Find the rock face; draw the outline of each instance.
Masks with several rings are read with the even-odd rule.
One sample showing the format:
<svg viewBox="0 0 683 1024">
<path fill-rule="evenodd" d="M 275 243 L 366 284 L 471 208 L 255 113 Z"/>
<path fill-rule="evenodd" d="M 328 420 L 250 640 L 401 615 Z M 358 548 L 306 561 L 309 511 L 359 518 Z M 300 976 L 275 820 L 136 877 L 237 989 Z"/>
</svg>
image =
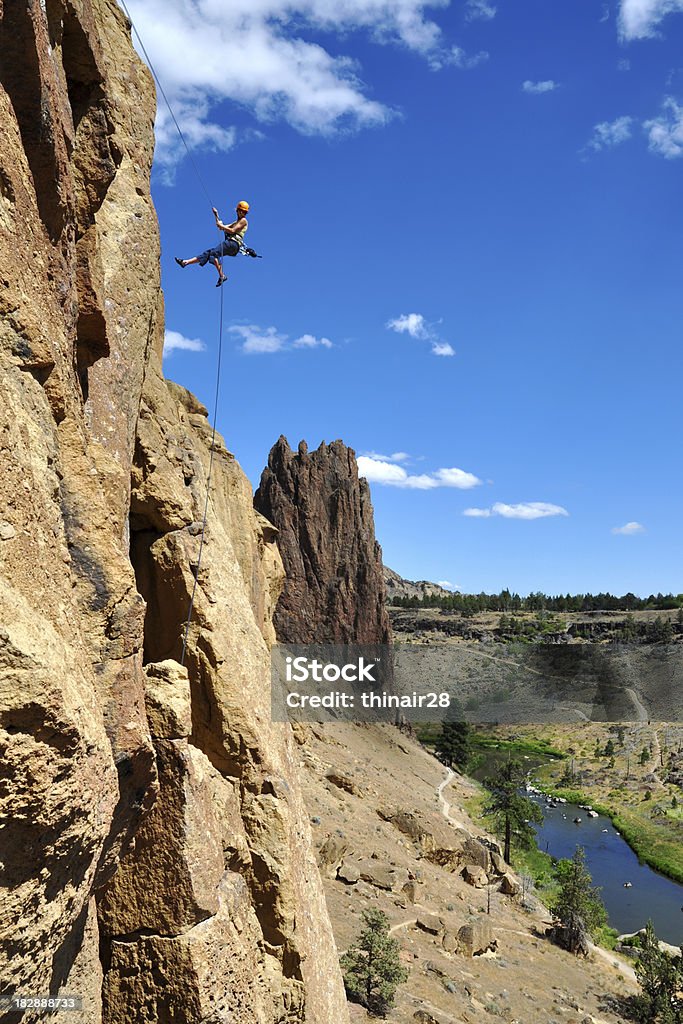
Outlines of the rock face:
<svg viewBox="0 0 683 1024">
<path fill-rule="evenodd" d="M 450 592 L 438 584 L 424 580 L 418 581 L 407 580 L 385 565 L 383 570 L 387 599 L 390 605 L 395 598 L 416 598 L 420 600 L 425 597 L 435 596 L 440 597 L 449 596 Z"/>
<path fill-rule="evenodd" d="M 127 23 L 115 0 L 47 0 L 42 4 L 0 4 L 0 349 L 2 398 L 0 415 L 0 818 L 2 841 L 0 992 L 83 994 L 85 1024 L 243 1021 L 250 1024 L 349 1020 L 299 781 L 291 728 L 270 723 L 269 645 L 274 639 L 272 615 L 283 580 L 272 526 L 253 510 L 250 484 L 220 438 L 216 439 L 201 567 L 198 559 L 212 439 L 205 410 L 195 398 L 160 375 L 163 328 L 157 224 L 149 193 L 155 102 L 151 79 L 133 52 Z M 198 580 L 183 669 L 178 665 L 195 572 Z"/>
<path fill-rule="evenodd" d="M 375 539 L 372 507 L 367 482 L 359 478 L 354 452 L 339 441 L 323 445 L 310 453 L 303 441 L 294 454 L 283 436 L 271 451 L 254 500 L 255 508 L 277 528 L 279 549 L 285 566 L 286 580 L 275 614 L 275 629 L 279 640 L 292 643 L 365 644 L 390 642 L 391 631 L 385 604 L 385 589 L 380 548 Z"/>
</svg>

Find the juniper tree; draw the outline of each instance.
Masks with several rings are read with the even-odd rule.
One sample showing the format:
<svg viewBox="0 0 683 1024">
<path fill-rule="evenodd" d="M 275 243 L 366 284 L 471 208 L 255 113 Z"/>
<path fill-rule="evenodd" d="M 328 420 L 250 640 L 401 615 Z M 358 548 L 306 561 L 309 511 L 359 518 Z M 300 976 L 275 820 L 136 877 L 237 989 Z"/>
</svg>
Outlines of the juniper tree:
<svg viewBox="0 0 683 1024">
<path fill-rule="evenodd" d="M 673 956 L 660 949 L 652 921 L 649 920 L 642 936 L 639 957 L 635 969 L 643 993 L 633 1000 L 636 1019 L 651 1024 L 681 1024 L 683 1020 L 683 956 Z"/>
<path fill-rule="evenodd" d="M 347 993 L 350 999 L 366 1007 L 372 1015 L 384 1017 L 393 1005 L 396 988 L 407 980 L 408 972 L 400 963 L 398 942 L 389 936 L 389 920 L 381 910 L 370 909 L 363 912 L 362 916 L 366 926 L 355 945 L 343 954 L 340 961 Z"/>
<path fill-rule="evenodd" d="M 469 724 L 465 721 L 447 720 L 443 722 L 441 732 L 435 744 L 436 753 L 444 763 L 451 767 L 455 766 L 461 769 L 465 768 L 470 757 L 470 741 L 471 729 Z"/>
<path fill-rule="evenodd" d="M 543 817 L 541 810 L 533 801 L 522 795 L 520 791 L 525 779 L 525 773 L 521 762 L 516 759 L 510 759 L 499 767 L 497 775 L 484 779 L 484 786 L 489 790 L 490 798 L 483 809 L 485 814 L 491 814 L 504 833 L 504 859 L 511 864 L 511 851 L 513 834 L 520 848 L 530 848 L 534 845 L 536 836 L 532 825 L 542 823 Z"/>
<path fill-rule="evenodd" d="M 559 884 L 559 891 L 550 905 L 551 911 L 560 924 L 563 937 L 563 943 L 570 952 L 577 952 L 585 947 L 587 936 L 591 935 L 606 922 L 606 912 L 599 894 L 600 890 L 592 885 L 592 878 L 585 864 L 585 850 L 578 845 L 571 860 L 560 860 L 556 869 L 556 879 Z"/>
</svg>

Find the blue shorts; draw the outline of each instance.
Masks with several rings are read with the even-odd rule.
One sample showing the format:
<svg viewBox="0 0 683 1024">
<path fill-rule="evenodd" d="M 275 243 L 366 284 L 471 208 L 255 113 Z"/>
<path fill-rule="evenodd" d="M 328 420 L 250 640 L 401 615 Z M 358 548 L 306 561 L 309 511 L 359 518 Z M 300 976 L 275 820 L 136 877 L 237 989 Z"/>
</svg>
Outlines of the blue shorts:
<svg viewBox="0 0 683 1024">
<path fill-rule="evenodd" d="M 224 256 L 229 256 L 233 257 L 237 255 L 239 251 L 239 242 L 232 238 L 226 239 L 218 245 L 203 252 L 197 257 L 199 265 L 204 266 L 211 260 L 219 259 Z"/>
</svg>

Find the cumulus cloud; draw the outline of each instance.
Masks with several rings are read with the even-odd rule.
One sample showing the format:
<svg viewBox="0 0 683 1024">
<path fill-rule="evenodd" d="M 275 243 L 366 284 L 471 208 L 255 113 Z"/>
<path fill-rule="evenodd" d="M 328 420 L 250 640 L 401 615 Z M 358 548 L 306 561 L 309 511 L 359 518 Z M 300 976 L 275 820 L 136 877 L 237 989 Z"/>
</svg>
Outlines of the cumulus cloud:
<svg viewBox="0 0 683 1024">
<path fill-rule="evenodd" d="M 483 483 L 476 475 L 454 467 L 439 469 L 432 473 L 418 474 L 411 474 L 402 466 L 384 459 L 361 454 L 357 459 L 359 475 L 374 483 L 385 484 L 407 489 L 429 490 L 442 487 L 462 489 L 470 489 Z"/>
<path fill-rule="evenodd" d="M 531 94 L 540 94 L 556 90 L 559 86 L 559 83 L 552 80 L 537 81 L 525 80 L 522 85 L 522 91 Z"/>
<path fill-rule="evenodd" d="M 621 116 L 610 122 L 606 121 L 594 125 L 593 133 L 588 143 L 589 147 L 596 151 L 616 146 L 628 140 L 632 134 L 633 117 L 628 116 Z"/>
<path fill-rule="evenodd" d="M 202 146 L 225 151 L 237 143 L 236 129 L 217 122 L 214 112 L 226 99 L 250 110 L 258 124 L 282 119 L 303 133 L 329 134 L 341 130 L 382 125 L 394 115 L 388 106 L 370 96 L 356 61 L 303 38 L 306 32 L 347 34 L 362 30 L 378 45 L 392 45 L 420 54 L 434 71 L 447 66 L 470 68 L 486 57 L 483 53 L 471 57 L 444 37 L 440 27 L 427 13 L 430 8 L 447 6 L 447 0 L 300 0 L 152 0 L 127 0 L 127 4 L 190 146 Z M 157 160 L 169 169 L 184 155 L 169 115 L 160 105 L 157 126 Z"/>
<path fill-rule="evenodd" d="M 428 337 L 428 331 L 425 319 L 422 314 L 414 313 L 402 314 L 398 317 L 387 322 L 386 327 L 398 333 L 407 333 L 414 338 L 423 339 Z"/>
<path fill-rule="evenodd" d="M 494 18 L 497 12 L 497 8 L 487 0 L 467 0 L 465 7 L 465 16 L 468 21 L 479 20 L 490 20 Z"/>
<path fill-rule="evenodd" d="M 507 504 L 498 502 L 489 508 L 468 508 L 463 511 L 463 515 L 470 517 L 488 518 L 494 516 L 500 516 L 505 518 L 529 520 L 555 516 L 569 516 L 568 511 L 559 505 L 543 502 L 530 502 L 514 504 Z"/>
<path fill-rule="evenodd" d="M 365 451 L 360 454 L 365 457 L 374 460 L 378 460 L 384 462 L 393 462 L 397 463 L 409 461 L 411 457 L 408 453 L 399 451 L 388 455 L 383 454 L 372 451 Z"/>
<path fill-rule="evenodd" d="M 292 343 L 292 348 L 305 348 L 309 349 L 319 347 L 330 348 L 334 347 L 332 342 L 327 337 L 318 338 L 310 334 L 304 334 Z"/>
<path fill-rule="evenodd" d="M 657 153 L 668 159 L 674 159 L 683 156 L 683 106 L 678 103 L 671 97 L 667 97 L 663 104 L 663 112 L 659 117 L 644 122 L 643 127 L 648 135 L 648 143 L 650 151 Z"/>
<path fill-rule="evenodd" d="M 645 527 L 637 521 L 631 521 L 620 527 L 614 527 L 611 532 L 616 535 L 628 536 L 645 532 Z"/>
<path fill-rule="evenodd" d="M 227 331 L 242 339 L 241 350 L 246 354 L 271 354 L 292 349 L 333 348 L 333 343 L 326 337 L 319 338 L 310 334 L 304 334 L 291 342 L 288 335 L 280 331 L 274 326 L 263 328 L 257 325 L 231 325 Z"/>
<path fill-rule="evenodd" d="M 455 355 L 455 351 L 449 343 L 441 339 L 434 326 L 427 321 L 422 313 L 407 313 L 390 320 L 385 324 L 386 328 L 400 334 L 407 334 L 414 339 L 428 341 L 431 346 L 432 354 L 443 357 L 451 357 Z"/>
<path fill-rule="evenodd" d="M 668 15 L 675 12 L 683 12 L 683 0 L 621 0 L 619 15 L 619 32 L 622 39 L 627 40 L 633 40 L 651 37 L 656 34 L 659 23 Z"/>
<path fill-rule="evenodd" d="M 171 330 L 166 330 L 164 338 L 163 355 L 169 355 L 176 350 L 195 352 L 200 352 L 206 349 L 204 342 L 199 339 L 188 338 L 179 332 Z"/>
<path fill-rule="evenodd" d="M 438 580 L 437 585 L 447 590 L 454 591 L 460 591 L 461 589 L 460 585 L 451 582 L 447 580 Z"/>
</svg>

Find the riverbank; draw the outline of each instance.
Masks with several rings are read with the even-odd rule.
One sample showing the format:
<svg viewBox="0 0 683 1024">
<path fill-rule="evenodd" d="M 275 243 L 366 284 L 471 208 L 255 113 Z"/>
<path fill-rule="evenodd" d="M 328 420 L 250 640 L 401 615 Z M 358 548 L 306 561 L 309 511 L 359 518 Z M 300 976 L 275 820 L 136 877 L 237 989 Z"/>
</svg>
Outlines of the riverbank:
<svg viewBox="0 0 683 1024">
<path fill-rule="evenodd" d="M 576 803 L 589 805 L 608 818 L 642 863 L 678 883 L 683 883 L 683 791 L 679 786 L 683 739 L 683 726 L 660 723 L 636 722 L 619 724 L 584 723 L 579 733 L 575 727 L 551 726 L 500 727 L 481 734 L 487 744 L 512 742 L 521 748 L 542 745 L 556 756 L 533 770 L 540 789 Z"/>
</svg>

